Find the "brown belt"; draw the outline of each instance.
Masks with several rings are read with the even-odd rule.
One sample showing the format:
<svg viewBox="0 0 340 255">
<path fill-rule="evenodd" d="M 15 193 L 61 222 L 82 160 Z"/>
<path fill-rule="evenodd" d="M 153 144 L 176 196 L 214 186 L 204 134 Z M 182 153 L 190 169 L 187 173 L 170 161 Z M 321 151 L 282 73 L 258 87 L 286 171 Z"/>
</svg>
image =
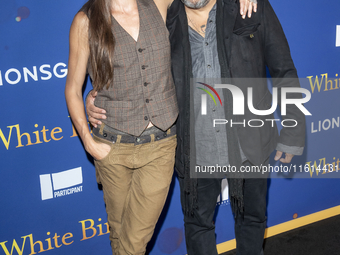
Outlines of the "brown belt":
<svg viewBox="0 0 340 255">
<path fill-rule="evenodd" d="M 104 124 L 99 127 L 95 128 L 94 127 L 92 131 L 94 135 L 98 137 L 109 141 L 113 143 L 119 142 L 122 143 L 132 143 L 136 145 L 141 144 L 148 143 L 152 141 L 156 141 L 164 139 L 172 136 L 176 134 L 176 125 L 174 125 L 166 131 L 162 131 L 154 126 L 146 129 L 139 137 L 135 136 L 124 133 L 118 130 L 112 128 Z"/>
</svg>

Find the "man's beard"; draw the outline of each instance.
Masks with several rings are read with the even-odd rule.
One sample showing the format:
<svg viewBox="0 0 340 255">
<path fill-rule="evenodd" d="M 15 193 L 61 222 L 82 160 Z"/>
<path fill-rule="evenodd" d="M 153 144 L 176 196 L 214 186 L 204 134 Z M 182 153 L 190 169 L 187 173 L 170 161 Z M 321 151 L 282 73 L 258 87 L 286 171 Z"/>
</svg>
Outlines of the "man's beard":
<svg viewBox="0 0 340 255">
<path fill-rule="evenodd" d="M 206 6 L 210 1 L 211 0 L 181 0 L 186 7 L 194 9 L 199 9 Z"/>
</svg>

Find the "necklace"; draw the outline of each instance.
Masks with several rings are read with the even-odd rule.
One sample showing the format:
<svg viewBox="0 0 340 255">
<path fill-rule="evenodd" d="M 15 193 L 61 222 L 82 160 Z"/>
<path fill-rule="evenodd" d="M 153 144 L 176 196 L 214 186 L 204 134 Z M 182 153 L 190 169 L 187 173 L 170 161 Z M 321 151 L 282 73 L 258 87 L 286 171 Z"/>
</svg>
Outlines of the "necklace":
<svg viewBox="0 0 340 255">
<path fill-rule="evenodd" d="M 191 23 L 195 31 L 196 31 L 200 34 L 203 35 L 204 38 L 206 30 L 206 25 L 204 25 L 200 26 L 200 27 L 196 25 L 196 23 L 191 20 L 189 16 L 187 16 L 188 18 L 189 23 Z"/>
</svg>

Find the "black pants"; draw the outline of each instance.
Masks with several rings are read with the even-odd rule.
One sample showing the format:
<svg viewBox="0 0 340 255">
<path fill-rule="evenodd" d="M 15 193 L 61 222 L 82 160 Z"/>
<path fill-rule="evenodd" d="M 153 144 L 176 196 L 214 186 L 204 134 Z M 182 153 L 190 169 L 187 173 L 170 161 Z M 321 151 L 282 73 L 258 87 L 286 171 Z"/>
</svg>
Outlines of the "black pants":
<svg viewBox="0 0 340 255">
<path fill-rule="evenodd" d="M 195 209 L 193 216 L 184 215 L 186 245 L 188 255 L 217 255 L 215 232 L 215 227 L 213 220 L 218 195 L 221 193 L 221 179 L 217 179 L 209 178 L 205 179 L 199 178 L 197 182 L 198 184 L 197 189 L 198 209 Z M 262 248 L 264 233 L 266 225 L 266 204 L 267 182 L 266 178 L 260 179 L 245 179 L 244 188 L 244 213 L 243 217 L 239 215 L 235 220 L 235 234 L 237 245 L 237 255 L 258 255 L 263 254 Z M 181 197 L 181 201 L 183 205 L 183 194 L 184 180 L 180 178 Z"/>
</svg>

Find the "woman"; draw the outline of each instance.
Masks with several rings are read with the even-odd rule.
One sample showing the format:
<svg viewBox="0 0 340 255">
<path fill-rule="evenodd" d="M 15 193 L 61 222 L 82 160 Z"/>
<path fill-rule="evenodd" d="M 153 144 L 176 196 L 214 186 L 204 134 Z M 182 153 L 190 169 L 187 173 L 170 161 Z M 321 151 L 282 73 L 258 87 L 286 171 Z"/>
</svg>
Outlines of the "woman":
<svg viewBox="0 0 340 255">
<path fill-rule="evenodd" d="M 144 254 L 146 246 L 152 235 L 166 198 L 172 177 L 176 144 L 175 123 L 178 112 L 174 84 L 171 76 L 170 53 L 168 34 L 165 24 L 167 8 L 173 0 L 89 0 L 75 17 L 70 30 L 70 45 L 69 68 L 65 91 L 66 100 L 72 120 L 88 153 L 94 157 L 97 175 L 102 185 L 110 229 L 110 237 L 113 254 Z M 94 89 L 97 93 L 95 105 L 105 109 L 107 117 L 100 126 L 93 128 L 93 138 L 89 131 L 83 105 L 82 88 L 87 71 L 90 75 Z M 252 4 L 245 5 L 243 0 L 241 12 L 251 12 Z"/>
</svg>

